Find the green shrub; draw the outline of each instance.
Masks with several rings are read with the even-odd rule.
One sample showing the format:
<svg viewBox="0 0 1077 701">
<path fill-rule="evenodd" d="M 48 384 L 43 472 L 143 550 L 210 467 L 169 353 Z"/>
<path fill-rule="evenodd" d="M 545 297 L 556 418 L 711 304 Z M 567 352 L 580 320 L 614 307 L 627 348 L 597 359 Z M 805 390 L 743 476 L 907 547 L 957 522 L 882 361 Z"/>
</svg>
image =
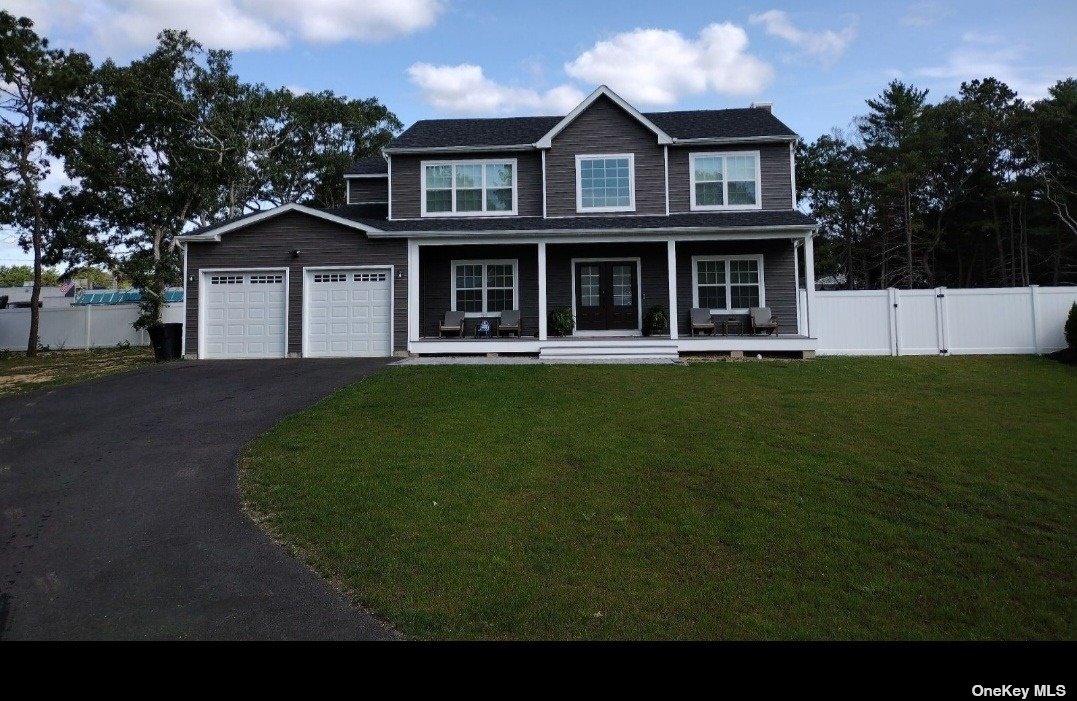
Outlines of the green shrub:
<svg viewBox="0 0 1077 701">
<path fill-rule="evenodd" d="M 558 308 L 550 311 L 548 315 L 548 329 L 551 334 L 558 336 L 566 336 L 571 335 L 574 329 L 574 318 L 571 310 L 567 308 Z"/>
<path fill-rule="evenodd" d="M 1069 348 L 1077 348 L 1077 301 L 1071 307 L 1064 328 L 1065 337 Z"/>
<path fill-rule="evenodd" d="M 667 332 L 669 328 L 669 317 L 665 308 L 658 305 L 654 305 L 648 309 L 643 321 L 643 333 L 648 336 Z"/>
</svg>

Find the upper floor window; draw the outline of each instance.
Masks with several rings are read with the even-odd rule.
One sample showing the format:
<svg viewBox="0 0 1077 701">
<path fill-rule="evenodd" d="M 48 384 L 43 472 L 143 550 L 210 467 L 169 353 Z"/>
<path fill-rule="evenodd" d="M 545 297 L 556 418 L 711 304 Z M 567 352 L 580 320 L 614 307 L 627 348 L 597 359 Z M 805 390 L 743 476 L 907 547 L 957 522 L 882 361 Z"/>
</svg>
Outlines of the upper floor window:
<svg viewBox="0 0 1077 701">
<path fill-rule="evenodd" d="M 759 152 L 733 152 L 729 153 L 694 153 L 690 155 L 691 195 L 691 210 L 740 209 L 757 209 L 761 207 Z"/>
<path fill-rule="evenodd" d="M 577 210 L 581 212 L 614 212 L 635 210 L 634 191 L 634 154 L 616 154 L 612 155 L 576 155 Z"/>
<path fill-rule="evenodd" d="M 493 161 L 474 161 L 422 162 L 422 193 L 421 212 L 423 216 L 436 215 L 444 216 L 461 215 L 467 216 L 516 214 L 517 206 L 516 177 L 516 159 Z"/>
</svg>

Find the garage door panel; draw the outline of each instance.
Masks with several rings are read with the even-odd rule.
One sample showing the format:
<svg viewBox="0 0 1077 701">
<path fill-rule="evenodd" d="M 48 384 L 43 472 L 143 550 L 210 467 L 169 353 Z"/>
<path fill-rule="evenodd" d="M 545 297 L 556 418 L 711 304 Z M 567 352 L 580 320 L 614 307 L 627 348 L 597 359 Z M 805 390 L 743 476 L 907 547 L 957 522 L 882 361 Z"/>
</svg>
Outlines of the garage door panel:
<svg viewBox="0 0 1077 701">
<path fill-rule="evenodd" d="M 385 356 L 391 353 L 391 330 L 390 314 L 392 279 L 387 270 L 342 270 L 338 271 L 308 271 L 305 287 L 308 291 L 305 312 L 307 320 L 306 354 L 314 356 Z"/>
<path fill-rule="evenodd" d="M 205 281 L 206 292 L 202 311 L 205 340 L 202 350 L 206 358 L 239 358 L 282 357 L 286 356 L 285 337 L 286 296 L 283 273 L 229 271 L 208 275 Z"/>
</svg>

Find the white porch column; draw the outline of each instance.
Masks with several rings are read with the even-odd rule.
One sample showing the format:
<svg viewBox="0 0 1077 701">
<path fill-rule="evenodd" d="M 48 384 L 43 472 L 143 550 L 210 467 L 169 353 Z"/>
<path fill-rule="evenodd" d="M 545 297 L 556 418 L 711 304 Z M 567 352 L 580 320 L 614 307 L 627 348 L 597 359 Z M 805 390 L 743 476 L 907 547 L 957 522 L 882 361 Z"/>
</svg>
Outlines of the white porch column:
<svg viewBox="0 0 1077 701">
<path fill-rule="evenodd" d="M 814 232 L 810 232 L 805 236 L 804 245 L 805 270 L 806 304 L 806 335 L 813 336 L 813 327 L 815 307 L 815 278 L 814 259 L 813 240 Z"/>
<path fill-rule="evenodd" d="M 407 272 L 407 296 L 408 342 L 418 341 L 420 336 L 419 319 L 419 245 L 417 241 L 409 238 L 408 243 Z"/>
<path fill-rule="evenodd" d="M 538 267 L 538 318 L 539 340 L 546 341 L 548 337 L 547 322 L 547 269 L 546 242 L 540 241 L 537 245 Z"/>
<path fill-rule="evenodd" d="M 671 340 L 678 340 L 678 330 L 679 318 L 678 313 L 677 294 L 676 261 L 676 242 L 671 239 L 667 241 L 668 290 L 669 300 L 669 316 L 670 334 Z"/>
</svg>

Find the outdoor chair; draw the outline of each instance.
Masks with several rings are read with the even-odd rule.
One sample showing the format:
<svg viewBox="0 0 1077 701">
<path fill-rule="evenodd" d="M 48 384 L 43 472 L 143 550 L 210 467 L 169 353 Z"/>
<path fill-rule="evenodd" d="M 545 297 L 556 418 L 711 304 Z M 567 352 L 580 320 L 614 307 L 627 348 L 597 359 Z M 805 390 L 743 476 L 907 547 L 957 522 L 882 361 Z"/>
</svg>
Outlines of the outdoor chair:
<svg viewBox="0 0 1077 701">
<path fill-rule="evenodd" d="M 439 335 L 443 337 L 454 334 L 463 339 L 464 333 L 464 313 L 457 311 L 447 311 L 442 322 L 439 323 Z"/>
<path fill-rule="evenodd" d="M 772 313 L 770 308 L 764 307 L 751 307 L 749 311 L 751 330 L 753 334 L 765 333 L 770 334 L 776 334 L 779 327 L 778 319 Z"/>
<path fill-rule="evenodd" d="M 500 322 L 497 329 L 498 336 L 509 334 L 514 334 L 518 339 L 521 334 L 521 312 L 518 310 L 507 310 L 501 312 Z"/>
<path fill-rule="evenodd" d="M 692 308 L 690 313 L 691 335 L 705 332 L 713 336 L 715 332 L 715 323 L 711 316 L 710 310 L 701 308 Z"/>
</svg>

